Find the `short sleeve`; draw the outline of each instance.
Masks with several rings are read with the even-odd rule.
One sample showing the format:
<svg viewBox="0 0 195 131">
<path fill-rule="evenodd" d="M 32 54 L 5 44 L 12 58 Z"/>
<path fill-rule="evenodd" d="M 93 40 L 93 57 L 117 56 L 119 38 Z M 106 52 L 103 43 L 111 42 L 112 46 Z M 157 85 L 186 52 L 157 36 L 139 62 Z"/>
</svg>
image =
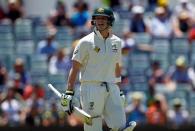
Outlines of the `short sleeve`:
<svg viewBox="0 0 195 131">
<path fill-rule="evenodd" d="M 78 45 L 76 46 L 73 53 L 72 60 L 74 60 L 80 63 L 81 64 L 82 64 L 84 59 L 87 54 L 88 50 L 87 52 L 87 44 L 83 41 L 79 41 Z"/>
</svg>

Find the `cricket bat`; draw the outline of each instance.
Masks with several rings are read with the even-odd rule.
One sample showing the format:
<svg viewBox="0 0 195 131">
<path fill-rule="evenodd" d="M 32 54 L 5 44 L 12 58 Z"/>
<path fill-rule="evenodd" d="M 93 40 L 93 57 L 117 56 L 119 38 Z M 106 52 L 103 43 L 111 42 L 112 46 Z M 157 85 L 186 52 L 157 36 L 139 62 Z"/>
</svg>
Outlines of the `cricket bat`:
<svg viewBox="0 0 195 131">
<path fill-rule="evenodd" d="M 90 115 L 83 110 L 75 106 L 73 106 L 73 111 L 74 115 L 81 119 L 81 121 L 82 121 L 87 124 L 90 125 L 92 125 L 92 119 L 91 115 Z M 52 84 L 48 84 L 48 87 L 60 98 L 61 98 L 61 94 Z"/>
</svg>

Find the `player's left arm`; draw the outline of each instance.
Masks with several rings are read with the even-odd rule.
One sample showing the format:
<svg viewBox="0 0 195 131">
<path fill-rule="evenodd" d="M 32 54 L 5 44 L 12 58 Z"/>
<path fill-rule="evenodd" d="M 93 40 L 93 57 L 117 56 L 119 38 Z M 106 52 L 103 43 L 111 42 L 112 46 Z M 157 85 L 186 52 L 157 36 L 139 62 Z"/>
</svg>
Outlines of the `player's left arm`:
<svg viewBox="0 0 195 131">
<path fill-rule="evenodd" d="M 118 86 L 120 90 L 121 82 L 121 74 L 122 60 L 121 45 L 121 41 L 118 45 L 117 59 L 115 67 L 115 73 L 116 83 Z M 125 96 L 123 92 L 124 91 L 120 91 L 121 101 L 122 99 L 123 105 L 124 107 L 125 105 L 125 100 L 126 102 L 125 97 Z"/>
<path fill-rule="evenodd" d="M 117 51 L 117 58 L 115 68 L 115 72 L 116 82 L 120 88 L 121 80 L 121 67 L 122 63 L 121 60 L 122 62 L 121 58 L 122 60 L 121 47 L 121 41 L 120 41 L 117 46 L 118 50 Z"/>
<path fill-rule="evenodd" d="M 121 80 L 121 71 L 119 63 L 116 63 L 115 69 L 116 83 L 120 88 Z"/>
</svg>

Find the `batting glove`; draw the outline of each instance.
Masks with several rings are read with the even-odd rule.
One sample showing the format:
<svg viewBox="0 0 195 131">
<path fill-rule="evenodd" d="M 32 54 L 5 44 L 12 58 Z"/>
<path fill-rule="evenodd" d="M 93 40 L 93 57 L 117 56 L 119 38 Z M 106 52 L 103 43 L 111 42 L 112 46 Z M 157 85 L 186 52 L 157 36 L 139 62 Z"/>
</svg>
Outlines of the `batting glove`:
<svg viewBox="0 0 195 131">
<path fill-rule="evenodd" d="M 61 105 L 64 111 L 68 113 L 69 115 L 73 112 L 73 108 L 72 101 L 74 93 L 73 91 L 68 91 L 68 90 L 64 93 L 66 94 L 62 93 L 61 100 Z"/>
</svg>

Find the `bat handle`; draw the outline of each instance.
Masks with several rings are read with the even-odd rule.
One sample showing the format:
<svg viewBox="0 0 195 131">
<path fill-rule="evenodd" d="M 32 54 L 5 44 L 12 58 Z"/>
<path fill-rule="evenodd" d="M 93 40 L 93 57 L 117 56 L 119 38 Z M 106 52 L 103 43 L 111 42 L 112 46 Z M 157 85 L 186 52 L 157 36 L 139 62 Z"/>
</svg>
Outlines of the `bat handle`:
<svg viewBox="0 0 195 131">
<path fill-rule="evenodd" d="M 54 87 L 53 86 L 52 84 L 48 84 L 48 87 L 60 98 L 61 97 L 61 93 Z"/>
</svg>

